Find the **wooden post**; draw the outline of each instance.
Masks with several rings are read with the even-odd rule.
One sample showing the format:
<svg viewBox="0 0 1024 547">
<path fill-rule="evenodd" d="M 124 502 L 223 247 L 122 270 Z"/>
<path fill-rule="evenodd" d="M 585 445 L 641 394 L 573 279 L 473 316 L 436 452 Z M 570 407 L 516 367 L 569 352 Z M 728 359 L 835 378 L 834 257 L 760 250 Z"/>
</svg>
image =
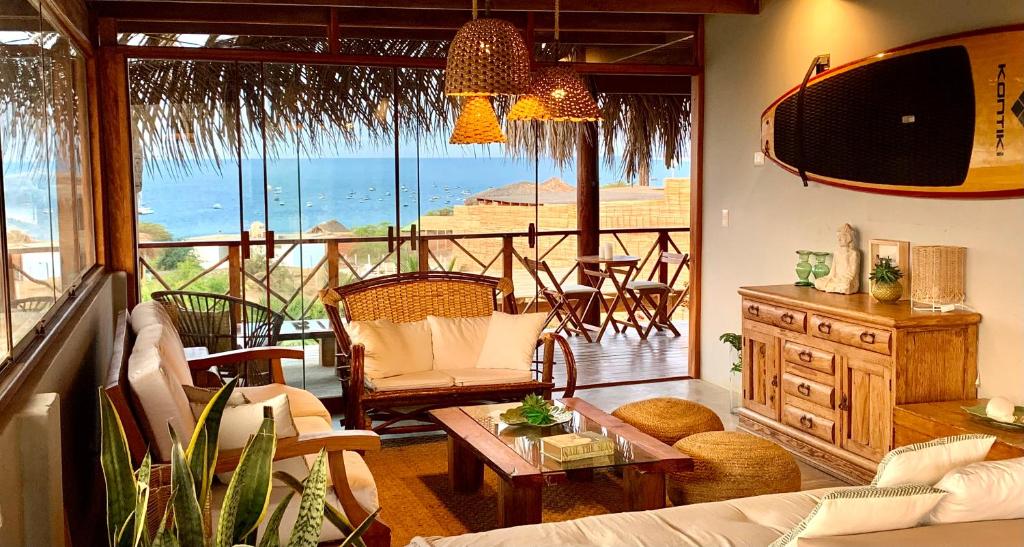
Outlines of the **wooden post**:
<svg viewBox="0 0 1024 547">
<path fill-rule="evenodd" d="M 327 283 L 328 288 L 332 288 L 336 287 L 340 284 L 339 277 L 339 266 L 340 262 L 339 258 L 340 254 L 337 241 L 333 240 L 325 241 L 325 250 L 327 274 L 328 278 Z"/>
<path fill-rule="evenodd" d="M 662 253 L 668 252 L 669 248 L 669 233 L 665 230 L 659 230 L 657 237 L 658 252 L 656 257 L 653 259 L 657 261 L 657 271 L 658 281 L 667 285 L 669 283 L 668 268 L 668 264 L 661 261 Z M 667 317 L 668 303 L 668 297 L 659 299 L 659 306 L 657 312 L 658 320 L 664 323 L 671 321 L 671 317 Z"/>
<path fill-rule="evenodd" d="M 418 239 L 417 243 L 418 263 L 418 272 L 425 272 L 430 271 L 430 265 L 429 261 L 430 257 L 429 252 L 429 240 L 424 239 L 417 234 L 416 236 Z"/>
<path fill-rule="evenodd" d="M 513 250 L 513 236 L 503 236 L 502 241 L 502 277 L 511 280 L 513 279 L 513 261 L 514 257 Z"/>
<path fill-rule="evenodd" d="M 695 50 L 698 63 L 701 67 L 701 74 L 691 77 L 691 171 L 689 252 L 690 256 L 689 279 L 690 285 L 688 323 L 689 330 L 688 375 L 697 378 L 701 378 L 700 363 L 701 308 L 702 234 L 702 193 L 703 171 L 703 103 L 704 85 L 703 66 L 704 32 L 704 19 L 701 15 L 696 36 Z"/>
<path fill-rule="evenodd" d="M 116 51 L 116 22 L 110 19 L 99 19 L 98 30 L 100 45 L 97 57 L 97 77 L 99 105 L 100 137 L 103 183 L 103 206 L 106 224 L 107 262 L 111 270 L 126 272 L 128 278 L 127 303 L 130 308 L 139 300 L 136 251 L 136 218 L 135 187 L 133 181 L 131 136 L 129 132 L 130 120 L 127 75 L 127 63 L 125 55 Z"/>
<path fill-rule="evenodd" d="M 597 123 L 590 122 L 579 125 L 577 145 L 577 256 L 598 254 L 600 245 L 599 186 L 599 140 Z M 600 324 L 599 307 L 594 305 L 582 319 L 587 324 Z M 585 284 L 591 282 L 580 267 L 577 275 L 580 283 Z"/>
</svg>

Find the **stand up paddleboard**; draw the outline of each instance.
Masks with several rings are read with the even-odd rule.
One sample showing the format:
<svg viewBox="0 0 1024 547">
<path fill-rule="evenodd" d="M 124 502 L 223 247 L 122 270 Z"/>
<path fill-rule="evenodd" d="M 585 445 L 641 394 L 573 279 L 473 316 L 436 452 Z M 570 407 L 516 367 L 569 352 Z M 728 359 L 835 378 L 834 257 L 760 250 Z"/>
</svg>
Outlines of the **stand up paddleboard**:
<svg viewBox="0 0 1024 547">
<path fill-rule="evenodd" d="M 823 72 L 789 91 L 765 109 L 761 122 L 761 146 L 765 155 L 796 175 L 802 170 L 809 180 L 856 190 L 918 196 L 951 198 L 1024 196 L 1024 24 L 953 35 L 905 46 Z"/>
</svg>

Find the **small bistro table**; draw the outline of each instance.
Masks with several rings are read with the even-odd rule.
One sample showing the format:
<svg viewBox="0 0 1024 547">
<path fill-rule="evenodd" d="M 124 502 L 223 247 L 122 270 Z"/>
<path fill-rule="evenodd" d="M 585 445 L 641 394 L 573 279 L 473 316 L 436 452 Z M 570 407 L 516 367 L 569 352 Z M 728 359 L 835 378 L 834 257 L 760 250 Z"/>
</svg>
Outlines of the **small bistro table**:
<svg viewBox="0 0 1024 547">
<path fill-rule="evenodd" d="M 478 491 L 482 483 L 484 463 L 499 476 L 497 521 L 499 528 L 538 523 L 542 520 L 542 487 L 570 480 L 588 480 L 597 468 L 618 468 L 622 469 L 626 511 L 664 508 L 666 502 L 665 473 L 693 470 L 693 462 L 691 458 L 578 398 L 566 398 L 555 402 L 573 413 L 569 422 L 548 427 L 512 426 L 502 423 L 497 416 L 520 403 L 493 404 L 445 408 L 430 411 L 430 415 L 448 434 L 448 465 L 450 486 L 457 492 L 470 493 Z M 540 437 L 579 432 L 597 432 L 610 438 L 616 446 L 616 454 L 563 463 L 542 454 Z"/>
<path fill-rule="evenodd" d="M 632 327 L 636 329 L 642 339 L 646 339 L 646 333 L 637 320 L 635 305 L 630 305 L 630 299 L 637 302 L 637 295 L 627 286 L 637 272 L 640 261 L 639 257 L 627 255 L 617 255 L 610 258 L 603 258 L 597 255 L 581 255 L 577 260 L 585 274 L 592 278 L 597 277 L 595 287 L 599 292 L 606 279 L 612 283 L 615 292 L 613 300 L 606 308 L 606 316 L 601 325 L 595 340 L 599 342 L 610 324 L 617 334 L 622 324 L 624 333 L 626 328 Z M 627 316 L 625 321 L 614 318 L 614 313 L 620 301 L 624 306 Z M 596 270 L 587 266 L 597 267 Z"/>
</svg>

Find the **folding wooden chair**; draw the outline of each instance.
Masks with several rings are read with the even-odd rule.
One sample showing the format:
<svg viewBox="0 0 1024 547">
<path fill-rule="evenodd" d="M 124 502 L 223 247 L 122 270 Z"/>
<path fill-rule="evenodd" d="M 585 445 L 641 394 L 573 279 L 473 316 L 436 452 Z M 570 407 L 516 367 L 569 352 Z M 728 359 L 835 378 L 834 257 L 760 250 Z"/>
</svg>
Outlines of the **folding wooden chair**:
<svg viewBox="0 0 1024 547">
<path fill-rule="evenodd" d="M 635 308 L 647 318 L 648 323 L 641 335 L 644 339 L 653 329 L 670 331 L 676 336 L 680 336 L 680 332 L 672 323 L 671 319 L 674 312 L 688 299 L 689 283 L 680 289 L 674 286 L 684 270 L 689 270 L 689 254 L 662 252 L 655 262 L 647 279 L 638 279 L 627 283 L 627 288 L 635 295 L 636 303 Z M 663 272 L 667 274 L 669 269 L 675 269 L 670 277 L 666 276 L 667 283 L 657 280 Z"/>
<path fill-rule="evenodd" d="M 629 280 L 634 276 L 639 259 L 632 257 L 616 257 L 611 259 L 600 259 L 595 262 L 581 262 L 583 274 L 593 280 L 594 287 L 600 292 L 606 280 L 611 282 L 614 290 L 614 296 L 610 304 L 604 301 L 603 295 L 599 299 L 604 309 L 606 315 L 597 336 L 599 342 L 609 325 L 617 334 L 631 327 L 635 328 L 643 340 L 646 336 L 636 317 L 638 295 L 628 287 Z M 616 318 L 613 313 L 621 303 L 628 317 L 624 320 Z M 589 269 L 596 264 L 600 269 Z"/>
<path fill-rule="evenodd" d="M 536 282 L 539 292 L 545 299 L 551 308 L 547 321 L 557 318 L 559 323 L 555 330 L 556 334 L 563 331 L 581 335 L 589 342 L 594 342 L 589 331 L 597 328 L 586 325 L 583 320 L 595 301 L 604 302 L 601 298 L 599 289 L 587 285 L 569 284 L 562 285 L 545 262 L 523 257 L 522 262 Z M 543 280 L 542 276 L 547 278 L 550 285 Z"/>
</svg>

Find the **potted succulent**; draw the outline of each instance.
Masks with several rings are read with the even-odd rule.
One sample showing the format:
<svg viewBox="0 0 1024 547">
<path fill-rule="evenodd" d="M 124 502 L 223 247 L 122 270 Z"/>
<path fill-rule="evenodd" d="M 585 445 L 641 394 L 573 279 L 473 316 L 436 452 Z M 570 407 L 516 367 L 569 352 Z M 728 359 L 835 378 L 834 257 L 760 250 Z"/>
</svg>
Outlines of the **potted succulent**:
<svg viewBox="0 0 1024 547">
<path fill-rule="evenodd" d="M 742 379 L 740 375 L 742 371 L 742 336 L 736 333 L 728 332 L 722 334 L 719 339 L 730 347 L 731 362 L 730 375 L 731 412 L 735 414 L 740 407 L 740 395 L 742 392 Z"/>
<path fill-rule="evenodd" d="M 891 303 L 900 300 L 903 294 L 903 289 L 900 279 L 904 276 L 899 267 L 893 264 L 892 258 L 884 257 L 879 257 L 876 262 L 868 278 L 872 281 L 871 292 L 872 296 L 881 303 Z"/>
</svg>

